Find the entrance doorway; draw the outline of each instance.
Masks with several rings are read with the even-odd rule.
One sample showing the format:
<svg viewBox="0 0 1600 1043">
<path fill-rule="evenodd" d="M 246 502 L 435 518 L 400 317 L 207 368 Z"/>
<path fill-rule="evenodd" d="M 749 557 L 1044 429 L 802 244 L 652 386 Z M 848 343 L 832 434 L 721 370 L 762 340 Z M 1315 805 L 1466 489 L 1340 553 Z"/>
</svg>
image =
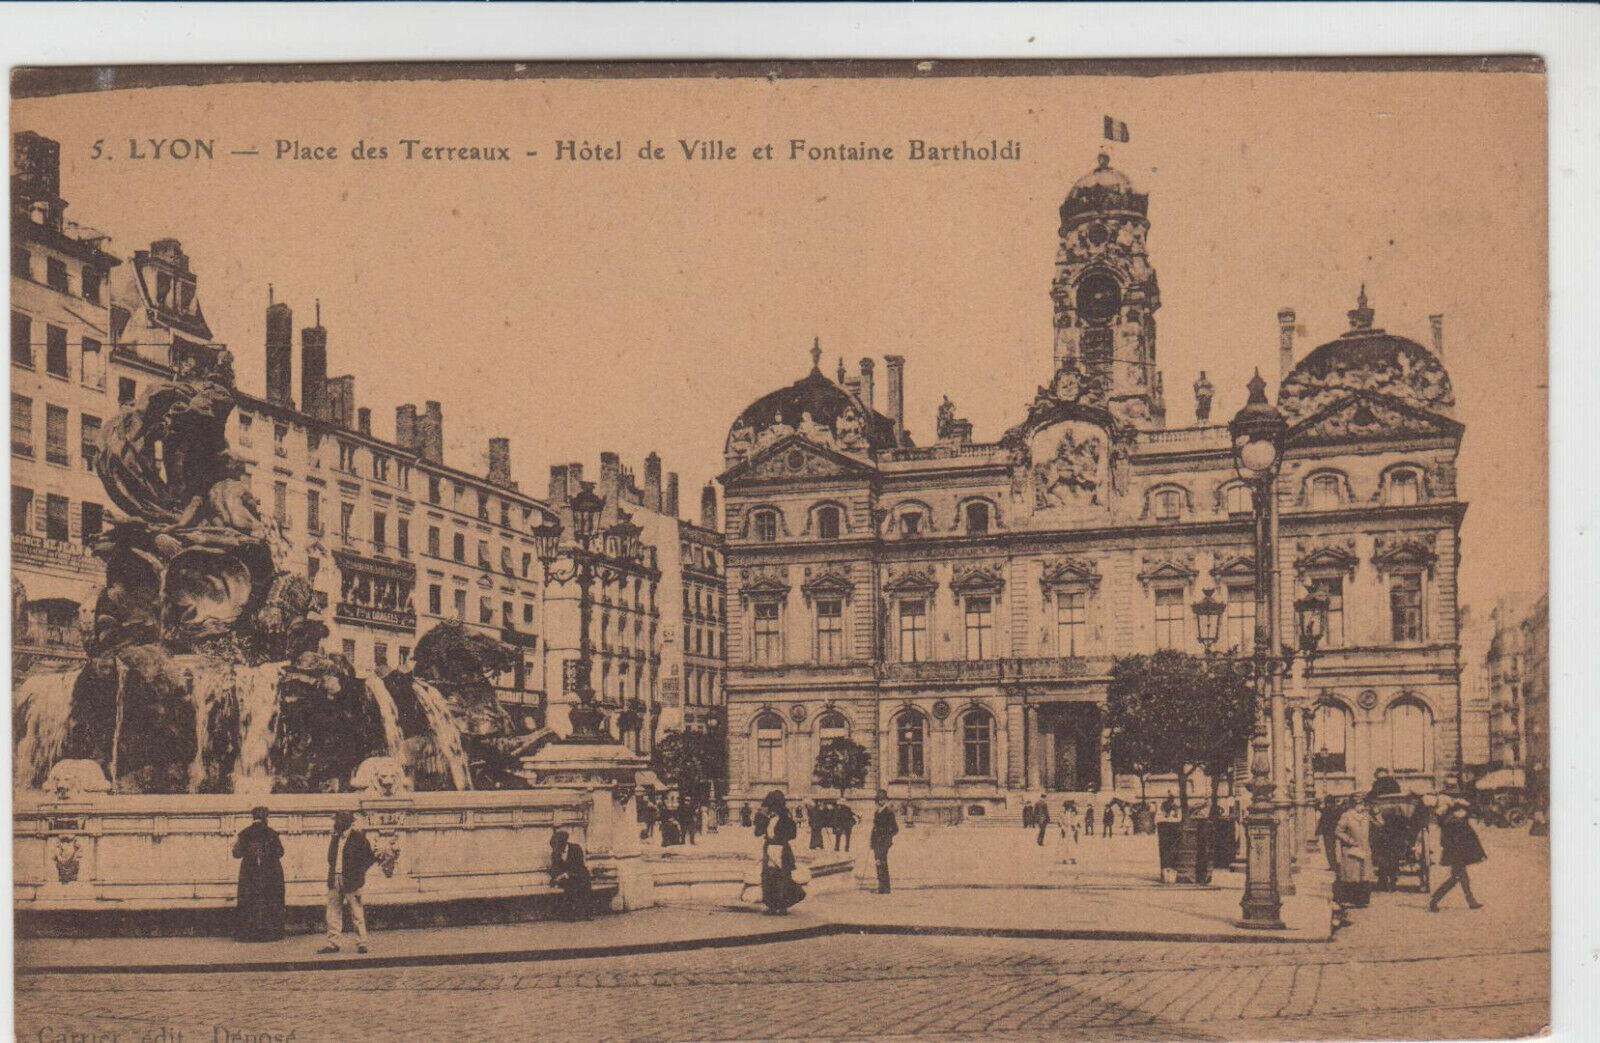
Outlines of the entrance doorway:
<svg viewBox="0 0 1600 1043">
<path fill-rule="evenodd" d="M 1047 784 L 1051 790 L 1081 792 L 1100 788 L 1103 784 L 1101 777 L 1101 711 L 1098 705 L 1090 703 L 1071 703 L 1049 708 L 1045 713 L 1043 726 L 1049 737 L 1049 744 L 1053 749 L 1053 757 L 1045 763 L 1050 775 Z"/>
</svg>

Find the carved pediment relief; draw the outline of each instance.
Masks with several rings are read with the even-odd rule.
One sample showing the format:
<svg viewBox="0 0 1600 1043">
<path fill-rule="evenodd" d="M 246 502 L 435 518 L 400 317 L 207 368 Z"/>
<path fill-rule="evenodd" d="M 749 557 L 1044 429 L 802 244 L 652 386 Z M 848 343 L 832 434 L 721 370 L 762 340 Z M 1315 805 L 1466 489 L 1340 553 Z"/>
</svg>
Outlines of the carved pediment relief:
<svg viewBox="0 0 1600 1043">
<path fill-rule="evenodd" d="M 786 435 L 757 449 L 737 470 L 736 477 L 770 481 L 789 479 L 856 475 L 866 470 L 859 463 L 844 456 L 828 444 L 816 444 L 800 433 Z"/>
<path fill-rule="evenodd" d="M 930 593 L 938 587 L 930 568 L 918 566 L 890 566 L 883 590 L 894 593 Z"/>
<path fill-rule="evenodd" d="M 1041 582 L 1044 587 L 1049 588 L 1067 585 L 1086 585 L 1092 587 L 1098 587 L 1102 576 L 1092 560 L 1072 557 L 1047 558 L 1043 563 L 1043 568 Z"/>
<path fill-rule="evenodd" d="M 1393 398 L 1378 394 L 1359 392 L 1346 397 L 1302 421 L 1290 430 L 1288 440 L 1290 445 L 1343 443 L 1378 438 L 1400 438 L 1459 435 L 1463 427 L 1453 419 L 1412 406 Z"/>
<path fill-rule="evenodd" d="M 1247 580 L 1254 582 L 1256 571 L 1255 557 L 1248 551 L 1229 551 L 1218 553 L 1213 567 L 1210 571 L 1210 575 L 1219 582 Z"/>
<path fill-rule="evenodd" d="M 1436 539 L 1434 533 L 1401 533 L 1376 536 L 1373 563 L 1383 572 L 1419 567 L 1431 569 L 1437 560 Z"/>
<path fill-rule="evenodd" d="M 854 584 L 844 572 L 827 566 L 805 566 L 802 590 L 808 597 L 835 597 L 848 598 L 853 594 Z"/>
<path fill-rule="evenodd" d="M 1354 538 L 1313 541 L 1297 541 L 1296 546 L 1296 559 L 1294 563 L 1297 572 L 1305 574 L 1317 571 L 1331 571 L 1344 573 L 1353 577 L 1359 563 Z"/>
<path fill-rule="evenodd" d="M 789 593 L 790 586 L 787 568 L 781 567 L 751 567 L 740 570 L 741 592 L 744 597 L 784 597 Z"/>
<path fill-rule="evenodd" d="M 1186 585 L 1192 582 L 1198 574 L 1194 564 L 1194 555 L 1190 553 L 1175 553 L 1168 555 L 1145 555 L 1142 560 L 1142 568 L 1138 576 L 1139 580 L 1146 585 L 1166 581 L 1176 581 Z"/>
<path fill-rule="evenodd" d="M 979 562 L 965 565 L 957 565 L 951 584 L 952 589 L 962 593 L 997 593 L 1004 587 L 1003 564 L 999 562 Z"/>
</svg>

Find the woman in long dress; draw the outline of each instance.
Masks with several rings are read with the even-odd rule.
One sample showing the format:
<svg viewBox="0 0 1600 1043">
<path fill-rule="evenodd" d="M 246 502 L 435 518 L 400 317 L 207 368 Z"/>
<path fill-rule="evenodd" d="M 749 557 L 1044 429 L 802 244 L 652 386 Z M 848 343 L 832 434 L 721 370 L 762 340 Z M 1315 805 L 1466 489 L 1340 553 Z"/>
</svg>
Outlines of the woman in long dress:
<svg viewBox="0 0 1600 1043">
<path fill-rule="evenodd" d="M 240 941 L 274 941 L 284 938 L 285 888 L 282 861 L 284 850 L 279 834 L 268 825 L 268 808 L 257 807 L 252 810 L 253 823 L 238 834 L 232 849 L 233 857 L 241 860 L 234 937 Z"/>
<path fill-rule="evenodd" d="M 1334 897 L 1339 909 L 1340 923 L 1349 923 L 1344 911 L 1349 908 L 1365 908 L 1369 902 L 1371 889 L 1376 877 L 1373 867 L 1372 852 L 1372 834 L 1375 823 L 1370 796 L 1356 801 L 1338 820 L 1334 835 L 1340 849 Z"/>
<path fill-rule="evenodd" d="M 769 915 L 781 915 L 805 897 L 804 889 L 793 880 L 793 873 L 796 865 L 791 843 L 797 835 L 797 827 L 787 808 L 782 791 L 773 790 L 764 799 L 762 807 L 764 814 L 757 819 L 762 824 L 759 833 L 762 839 L 762 869 L 761 876 L 762 898 Z"/>
</svg>

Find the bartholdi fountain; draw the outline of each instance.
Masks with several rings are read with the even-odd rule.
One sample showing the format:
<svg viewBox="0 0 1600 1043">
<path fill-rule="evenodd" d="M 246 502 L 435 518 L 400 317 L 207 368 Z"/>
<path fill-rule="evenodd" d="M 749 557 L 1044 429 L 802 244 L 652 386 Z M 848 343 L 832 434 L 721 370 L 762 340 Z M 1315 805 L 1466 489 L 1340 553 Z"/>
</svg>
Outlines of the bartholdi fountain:
<svg viewBox="0 0 1600 1043">
<path fill-rule="evenodd" d="M 601 880 L 616 879 L 624 907 L 649 900 L 630 847 L 628 757 L 593 739 L 556 760 L 571 768 L 557 777 L 538 769 L 556 750 L 518 762 L 525 750 L 485 676 L 497 670 L 498 644 L 447 623 L 418 641 L 413 671 L 364 677 L 346 659 L 320 648 L 328 634 L 308 580 L 281 567 L 288 550 L 274 528 L 264 523 L 240 462 L 229 453 L 224 431 L 235 402 L 231 356 L 220 346 L 185 350 L 172 380 L 153 386 L 108 426 L 96 469 L 113 503 L 127 516 L 94 547 L 106 571 L 82 670 L 32 673 L 14 690 L 15 902 L 22 929 L 96 930 L 95 912 L 222 911 L 230 904 L 235 873 L 229 845 L 255 804 L 267 804 L 286 846 L 285 867 L 290 906 L 322 905 L 326 838 L 334 811 L 358 811 L 382 859 L 368 885 L 370 905 L 455 908 L 465 899 L 521 900 L 548 892 L 547 841 L 554 828 L 571 830 L 592 854 Z M 584 773 L 588 761 L 604 761 L 604 770 Z"/>
</svg>

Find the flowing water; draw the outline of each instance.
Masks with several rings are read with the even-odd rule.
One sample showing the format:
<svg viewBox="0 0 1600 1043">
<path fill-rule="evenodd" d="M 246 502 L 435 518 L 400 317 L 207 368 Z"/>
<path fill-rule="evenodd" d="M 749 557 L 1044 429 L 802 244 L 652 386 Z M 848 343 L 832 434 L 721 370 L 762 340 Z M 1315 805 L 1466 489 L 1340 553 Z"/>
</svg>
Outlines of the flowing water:
<svg viewBox="0 0 1600 1043">
<path fill-rule="evenodd" d="M 194 711 L 196 750 L 190 773 L 188 791 L 197 794 L 206 778 L 206 764 L 212 759 L 211 738 L 211 722 L 214 714 L 234 698 L 235 676 L 233 665 L 198 656 L 175 657 L 186 669 Z"/>
<path fill-rule="evenodd" d="M 378 677 L 367 675 L 363 679 L 368 694 L 377 708 L 381 719 L 387 756 L 404 762 L 404 737 L 401 729 L 398 710 L 392 696 L 387 687 Z"/>
<path fill-rule="evenodd" d="M 15 690 L 15 705 L 20 723 L 16 740 L 14 767 L 14 783 L 18 789 L 29 790 L 38 788 L 52 767 L 59 760 L 66 737 L 74 687 L 80 671 L 55 671 L 35 673 L 27 677 Z"/>
<path fill-rule="evenodd" d="M 470 772 L 459 729 L 456 724 L 450 704 L 438 690 L 426 682 L 413 677 L 413 685 L 420 705 L 428 721 L 439 756 L 443 759 L 451 777 L 454 789 L 462 791 L 471 789 Z"/>
<path fill-rule="evenodd" d="M 273 784 L 270 757 L 277 733 L 279 706 L 278 684 L 286 664 L 279 662 L 254 666 L 240 665 L 235 668 L 234 693 L 238 708 L 239 732 L 238 755 L 232 778 L 232 792 L 239 794 L 266 794 L 272 792 Z"/>
</svg>

